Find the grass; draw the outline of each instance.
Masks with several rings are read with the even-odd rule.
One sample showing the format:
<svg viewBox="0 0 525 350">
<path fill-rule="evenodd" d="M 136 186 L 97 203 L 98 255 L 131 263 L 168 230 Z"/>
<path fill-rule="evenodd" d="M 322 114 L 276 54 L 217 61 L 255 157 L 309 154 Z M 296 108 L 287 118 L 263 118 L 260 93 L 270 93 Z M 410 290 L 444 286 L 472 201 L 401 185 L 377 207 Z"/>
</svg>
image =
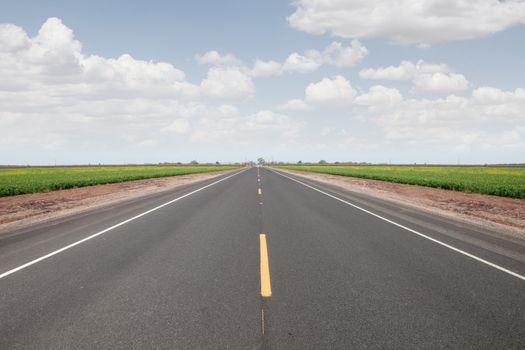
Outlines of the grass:
<svg viewBox="0 0 525 350">
<path fill-rule="evenodd" d="M 525 167 L 461 166 L 405 166 L 399 165 L 395 166 L 383 165 L 285 165 L 281 168 L 292 170 L 297 170 L 355 177 L 431 187 L 451 190 L 525 199 Z"/>
<path fill-rule="evenodd" d="M 209 165 L 135 165 L 131 166 L 79 166 L 57 167 L 8 167 L 0 168 L 0 196 L 8 196 L 39 192 L 43 192 L 87 186 L 161 177 L 235 169 L 237 166 Z"/>
</svg>

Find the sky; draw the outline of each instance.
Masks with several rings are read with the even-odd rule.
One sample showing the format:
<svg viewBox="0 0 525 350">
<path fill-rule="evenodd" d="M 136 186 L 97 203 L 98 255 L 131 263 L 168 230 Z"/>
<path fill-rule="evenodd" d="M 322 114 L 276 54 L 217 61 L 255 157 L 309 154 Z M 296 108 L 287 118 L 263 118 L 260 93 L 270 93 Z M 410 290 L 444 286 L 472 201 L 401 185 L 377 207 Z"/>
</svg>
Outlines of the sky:
<svg viewBox="0 0 525 350">
<path fill-rule="evenodd" d="M 69 164 L 187 162 L 239 162 L 261 158 L 277 161 L 347 161 L 381 163 L 446 163 L 450 164 L 525 163 L 525 0 L 465 0 L 342 0 L 190 1 L 78 1 L 20 0 L 1 4 L 0 23 L 0 164 Z"/>
</svg>

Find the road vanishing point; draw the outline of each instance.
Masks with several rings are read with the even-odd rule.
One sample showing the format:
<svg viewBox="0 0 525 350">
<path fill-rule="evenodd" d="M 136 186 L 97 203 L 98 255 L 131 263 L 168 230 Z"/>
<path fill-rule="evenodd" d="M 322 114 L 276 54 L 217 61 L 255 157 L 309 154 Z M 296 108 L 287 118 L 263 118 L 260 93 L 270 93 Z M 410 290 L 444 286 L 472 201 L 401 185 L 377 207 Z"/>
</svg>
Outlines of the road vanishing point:
<svg viewBox="0 0 525 350">
<path fill-rule="evenodd" d="M 525 242 L 521 238 L 498 234 L 489 230 L 300 177 L 271 168 L 246 168 L 193 184 L 104 207 L 6 234 L 0 238 L 0 349 L 411 349 L 525 349 Z"/>
</svg>

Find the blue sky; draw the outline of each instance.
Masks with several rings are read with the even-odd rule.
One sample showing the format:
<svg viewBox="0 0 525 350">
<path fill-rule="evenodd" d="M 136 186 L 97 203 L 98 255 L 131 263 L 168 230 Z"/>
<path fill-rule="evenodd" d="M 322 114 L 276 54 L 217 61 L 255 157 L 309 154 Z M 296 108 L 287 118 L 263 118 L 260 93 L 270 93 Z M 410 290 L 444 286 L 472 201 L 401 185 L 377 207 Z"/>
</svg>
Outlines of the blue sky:
<svg viewBox="0 0 525 350">
<path fill-rule="evenodd" d="M 395 9 L 389 1 L 347 1 L 333 2 L 299 1 L 291 4 L 284 1 L 198 1 L 18 1 L 3 5 L 0 17 L 0 126 L 6 135 L 0 142 L 0 164 L 52 164 L 184 161 L 239 161 L 260 157 L 288 161 L 358 161 L 408 163 L 480 163 L 525 162 L 525 44 L 525 2 L 516 0 L 501 3 L 494 0 L 456 1 L 402 1 Z M 263 74 L 254 69 L 256 61 L 273 61 L 271 69 Z"/>
</svg>

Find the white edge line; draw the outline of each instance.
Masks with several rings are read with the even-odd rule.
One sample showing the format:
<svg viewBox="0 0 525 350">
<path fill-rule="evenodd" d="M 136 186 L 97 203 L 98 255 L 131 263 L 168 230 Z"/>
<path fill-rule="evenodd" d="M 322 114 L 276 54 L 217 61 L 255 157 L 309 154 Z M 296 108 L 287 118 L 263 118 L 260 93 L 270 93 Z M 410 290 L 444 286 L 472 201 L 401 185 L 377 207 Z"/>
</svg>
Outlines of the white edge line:
<svg viewBox="0 0 525 350">
<path fill-rule="evenodd" d="M 0 275 L 0 279 L 1 279 L 12 274 L 53 256 L 78 245 L 94 238 L 116 228 L 126 224 L 148 214 L 182 199 L 196 193 L 232 177 L 241 173 L 249 169 L 245 169 L 223 178 L 219 180 L 188 193 L 151 209 L 128 219 L 105 229 L 68 245 L 17 267 L 5 272 Z"/>
<path fill-rule="evenodd" d="M 403 229 L 427 239 L 433 242 L 443 246 L 473 259 L 477 261 L 492 267 L 522 280 L 525 280 L 525 276 L 524 276 L 493 263 L 474 255 L 431 237 L 405 226 L 381 216 L 347 201 L 330 194 L 307 184 L 274 170 L 270 170 L 279 175 L 294 181 L 298 183 L 323 194 L 339 201 L 355 208 L 380 219 Z"/>
</svg>

